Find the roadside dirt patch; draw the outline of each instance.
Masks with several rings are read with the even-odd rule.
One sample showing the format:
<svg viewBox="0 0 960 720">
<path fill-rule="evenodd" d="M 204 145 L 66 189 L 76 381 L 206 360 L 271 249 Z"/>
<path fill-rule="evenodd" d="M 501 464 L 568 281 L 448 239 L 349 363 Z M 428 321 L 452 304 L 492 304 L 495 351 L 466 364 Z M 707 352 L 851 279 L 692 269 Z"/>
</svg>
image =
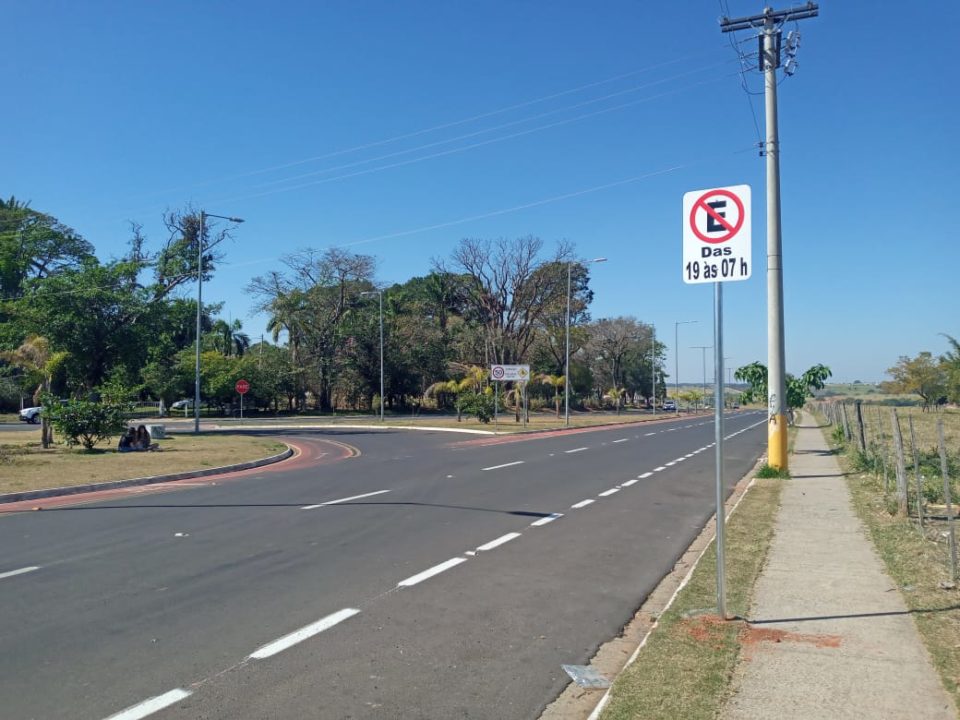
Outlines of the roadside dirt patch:
<svg viewBox="0 0 960 720">
<path fill-rule="evenodd" d="M 840 635 L 820 634 L 806 634 L 791 632 L 773 628 L 759 628 L 744 622 L 738 636 L 741 645 L 743 658 L 747 660 L 751 659 L 756 647 L 762 643 L 798 643 L 811 645 L 817 648 L 839 648 L 843 639 Z"/>
</svg>

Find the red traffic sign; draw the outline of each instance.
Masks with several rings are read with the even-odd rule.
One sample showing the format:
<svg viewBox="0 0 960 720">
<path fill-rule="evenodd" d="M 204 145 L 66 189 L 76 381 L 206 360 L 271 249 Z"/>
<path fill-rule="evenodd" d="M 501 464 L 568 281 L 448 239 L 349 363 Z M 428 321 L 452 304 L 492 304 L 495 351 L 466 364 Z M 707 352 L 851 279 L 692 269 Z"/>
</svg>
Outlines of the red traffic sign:
<svg viewBox="0 0 960 720">
<path fill-rule="evenodd" d="M 738 195 L 725 189 L 713 189 L 704 193 L 694 202 L 689 215 L 689 224 L 692 231 L 701 241 L 713 244 L 723 243 L 733 238 L 743 226 L 746 215 L 743 202 Z M 730 213 L 717 209 L 726 207 L 728 200 L 731 204 L 736 218 L 732 223 L 727 217 Z"/>
<path fill-rule="evenodd" d="M 238 393 L 242 395 L 247 393 L 250 388 L 249 382 L 244 379 L 241 379 L 236 382 L 235 388 Z"/>
</svg>

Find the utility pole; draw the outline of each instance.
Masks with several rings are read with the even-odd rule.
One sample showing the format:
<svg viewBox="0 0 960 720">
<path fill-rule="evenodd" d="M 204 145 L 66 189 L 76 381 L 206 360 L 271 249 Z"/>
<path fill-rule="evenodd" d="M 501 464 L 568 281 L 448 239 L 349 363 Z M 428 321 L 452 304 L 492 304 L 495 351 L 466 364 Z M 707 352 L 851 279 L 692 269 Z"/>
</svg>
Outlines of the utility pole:
<svg viewBox="0 0 960 720">
<path fill-rule="evenodd" d="M 759 69 L 764 73 L 766 122 L 766 139 L 765 146 L 767 185 L 767 289 L 768 311 L 768 462 L 773 467 L 786 470 L 788 462 L 787 453 L 787 431 L 782 256 L 778 120 L 777 109 L 777 69 L 780 65 L 781 29 L 784 23 L 818 16 L 818 4 L 809 1 L 804 6 L 776 11 L 767 6 L 761 14 L 736 19 L 720 18 L 721 31 L 725 33 L 754 28 L 760 29 Z M 788 75 L 792 75 L 796 65 L 793 55 L 799 45 L 798 37 L 791 33 L 788 37 L 787 50 L 789 58 L 785 70 Z"/>
<path fill-rule="evenodd" d="M 707 349 L 713 349 L 713 346 L 691 346 L 691 349 L 702 349 L 703 379 L 702 392 L 704 405 L 706 402 L 707 393 L 706 388 L 706 362 L 705 358 Z"/>
</svg>

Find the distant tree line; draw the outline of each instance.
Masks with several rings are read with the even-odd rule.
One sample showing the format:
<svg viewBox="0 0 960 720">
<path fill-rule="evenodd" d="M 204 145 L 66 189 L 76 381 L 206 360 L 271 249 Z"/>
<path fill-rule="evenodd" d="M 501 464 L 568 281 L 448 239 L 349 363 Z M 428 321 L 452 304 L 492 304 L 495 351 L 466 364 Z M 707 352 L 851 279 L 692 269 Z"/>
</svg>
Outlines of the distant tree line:
<svg viewBox="0 0 960 720">
<path fill-rule="evenodd" d="M 234 382 L 243 376 L 252 386 L 244 401 L 249 408 L 275 411 L 368 411 L 380 405 L 398 413 L 435 408 L 481 415 L 492 398 L 489 364 L 531 364 L 533 372 L 526 391 L 532 407 L 548 407 L 559 415 L 563 395 L 568 283 L 570 279 L 571 405 L 621 408 L 650 401 L 655 374 L 658 396 L 665 395 L 664 346 L 655 341 L 652 326 L 633 317 L 590 319 L 592 295 L 587 267 L 566 242 L 549 252 L 538 237 L 510 239 L 461 239 L 447 258 L 434 261 L 429 274 L 389 286 L 378 283 L 376 258 L 342 249 L 307 249 L 285 256 L 276 269 L 254 278 L 246 288 L 268 320 L 269 341 L 251 339 L 221 303 L 204 303 L 201 315 L 201 388 L 204 401 L 226 413 L 237 399 Z M 154 247 L 135 223 L 124 255 L 107 261 L 98 260 L 92 244 L 58 219 L 12 197 L 0 202 L 0 406 L 12 410 L 25 398 L 36 403 L 41 393 L 95 401 L 106 395 L 170 403 L 193 396 L 196 302 L 192 295 L 198 267 L 198 242 L 202 244 L 204 281 L 217 273 L 232 227 L 206 222 L 200 239 L 199 211 L 189 207 L 164 213 L 165 237 Z M 384 335 L 384 398 L 380 398 L 379 316 L 376 292 L 382 292 Z M 501 383 L 498 401 L 517 408 L 519 394 Z"/>
</svg>

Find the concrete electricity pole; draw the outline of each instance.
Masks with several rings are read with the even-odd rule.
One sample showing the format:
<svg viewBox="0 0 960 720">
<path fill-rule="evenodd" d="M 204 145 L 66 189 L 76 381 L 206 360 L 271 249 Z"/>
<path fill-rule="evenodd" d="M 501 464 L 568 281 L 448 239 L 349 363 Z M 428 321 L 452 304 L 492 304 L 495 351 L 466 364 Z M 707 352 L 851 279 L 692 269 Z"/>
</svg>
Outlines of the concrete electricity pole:
<svg viewBox="0 0 960 720">
<path fill-rule="evenodd" d="M 777 12 L 768 6 L 761 14 L 737 19 L 721 18 L 720 25 L 723 33 L 752 28 L 761 28 L 760 41 L 759 69 L 764 73 L 766 121 L 766 138 L 765 147 L 767 179 L 767 288 L 768 310 L 768 463 L 773 467 L 787 470 L 787 431 L 782 254 L 780 215 L 780 184 L 777 103 L 777 69 L 780 65 L 781 29 L 784 23 L 818 16 L 818 5 L 812 1 L 803 6 Z M 788 37 L 787 50 L 789 58 L 784 71 L 791 76 L 796 66 L 793 56 L 798 46 L 798 37 L 791 33 Z"/>
</svg>

